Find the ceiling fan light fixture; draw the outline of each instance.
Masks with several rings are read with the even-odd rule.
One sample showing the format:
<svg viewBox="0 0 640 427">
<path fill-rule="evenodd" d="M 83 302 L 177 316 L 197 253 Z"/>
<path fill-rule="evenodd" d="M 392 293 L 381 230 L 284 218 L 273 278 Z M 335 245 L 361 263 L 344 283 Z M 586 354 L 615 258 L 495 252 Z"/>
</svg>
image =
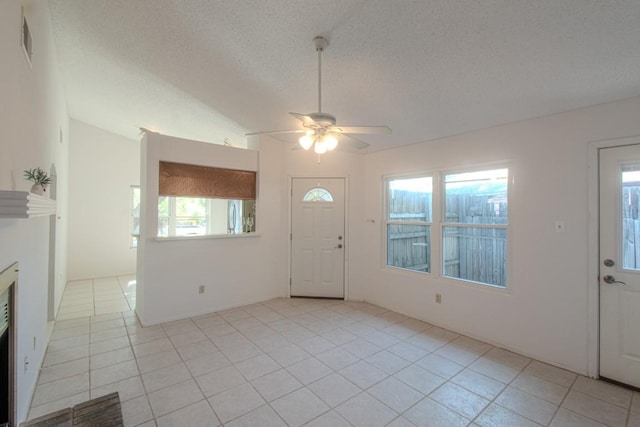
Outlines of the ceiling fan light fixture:
<svg viewBox="0 0 640 427">
<path fill-rule="evenodd" d="M 319 154 L 323 154 L 327 152 L 328 149 L 327 144 L 323 139 L 318 138 L 315 143 L 314 149 L 315 153 Z"/>
<path fill-rule="evenodd" d="M 313 135 L 308 135 L 308 134 L 299 138 L 299 142 L 302 148 L 306 150 L 309 150 L 313 144 L 315 139 Z"/>
<path fill-rule="evenodd" d="M 330 151 L 336 148 L 338 144 L 338 141 L 334 136 L 330 135 L 326 135 L 324 139 L 324 142 L 328 151 Z"/>
</svg>

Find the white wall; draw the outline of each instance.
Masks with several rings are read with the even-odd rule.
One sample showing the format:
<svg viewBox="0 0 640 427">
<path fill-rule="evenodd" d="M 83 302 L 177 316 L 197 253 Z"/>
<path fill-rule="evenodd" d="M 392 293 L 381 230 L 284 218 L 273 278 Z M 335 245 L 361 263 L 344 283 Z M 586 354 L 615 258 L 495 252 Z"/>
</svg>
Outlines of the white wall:
<svg viewBox="0 0 640 427">
<path fill-rule="evenodd" d="M 139 314 L 145 323 L 152 324 L 286 295 L 289 270 L 289 188 L 291 177 L 346 177 L 348 181 L 347 228 L 347 295 L 349 299 L 362 299 L 453 330 L 580 373 L 587 373 L 588 350 L 593 347 L 588 338 L 588 211 L 588 142 L 640 134 L 640 124 L 637 120 L 640 103 L 639 97 L 627 100 L 367 155 L 332 153 L 322 156 L 320 165 L 311 153 L 289 150 L 286 145 L 267 137 L 259 138 L 260 151 L 259 196 L 259 220 L 261 236 L 253 238 L 162 241 L 147 237 L 141 247 L 146 256 L 139 260 Z M 509 203 L 511 212 L 509 289 L 505 292 L 482 286 L 384 268 L 383 180 L 385 175 L 454 169 L 506 162 L 515 181 Z M 213 155 L 203 155 L 208 148 L 190 147 L 178 149 L 143 151 L 143 167 L 162 159 L 214 166 Z M 555 220 L 565 220 L 566 233 L 555 233 Z M 154 236 L 155 210 L 146 219 L 154 221 L 147 235 Z M 197 295 L 198 284 L 206 284 L 208 291 L 203 295 Z M 434 304 L 435 292 L 443 295 L 443 304 Z M 147 170 L 142 175 L 158 180 Z M 157 190 L 147 194 L 152 199 L 157 196 Z"/>
<path fill-rule="evenodd" d="M 68 192 L 67 153 L 68 118 L 65 101 L 59 83 L 58 70 L 46 2 L 9 0 L 0 2 L 0 138 L 0 189 L 28 191 L 31 186 L 23 177 L 23 170 L 40 166 L 49 172 L 53 163 L 57 171 L 57 227 L 55 289 L 55 307 L 59 305 L 66 281 L 67 197 Z M 0 271 L 17 260 L 20 265 L 17 294 L 17 390 L 18 422 L 25 419 L 48 340 L 47 309 L 48 287 L 49 217 L 28 219 L 0 219 Z M 25 5 L 25 12 L 31 30 L 34 50 L 33 69 L 28 66 L 21 48 L 21 4 Z M 26 356 L 29 361 L 26 372 L 22 362 Z"/>
<path fill-rule="evenodd" d="M 347 196 L 345 250 L 347 294 L 348 299 L 364 300 L 367 286 L 359 277 L 361 271 L 351 265 L 367 264 L 361 257 L 362 209 L 363 155 L 337 152 L 323 155 L 319 164 L 314 153 L 290 150 L 287 145 L 264 135 L 249 142 L 249 147 L 259 149 L 257 225 L 259 237 L 247 237 L 181 240 L 158 240 L 154 238 L 157 212 L 154 203 L 144 203 L 143 216 L 146 221 L 138 252 L 138 281 L 137 312 L 144 324 L 153 324 L 288 295 L 290 209 L 289 190 L 292 177 L 343 177 L 347 179 Z M 164 160 L 220 167 L 220 155 L 232 149 L 149 133 L 142 144 L 143 192 L 150 201 L 157 200 L 157 161 Z M 202 296 L 197 292 L 199 284 L 206 284 L 207 290 Z"/>
<path fill-rule="evenodd" d="M 142 143 L 142 217 L 144 221 L 138 250 L 137 293 L 137 314 L 144 325 L 160 323 L 269 299 L 285 295 L 285 288 L 286 235 L 283 231 L 281 207 L 286 193 L 281 185 L 282 164 L 281 145 L 265 141 L 259 154 L 257 233 L 251 237 L 201 238 L 176 240 L 156 239 L 158 183 L 158 161 L 162 160 L 199 165 L 246 169 L 238 165 L 244 162 L 236 154 L 245 150 L 191 141 L 155 134 L 147 134 Z M 199 285 L 206 285 L 205 294 L 197 293 Z"/>
<path fill-rule="evenodd" d="M 370 263 L 360 265 L 359 278 L 367 289 L 365 297 L 368 301 L 507 348 L 580 373 L 587 373 L 588 339 L 588 277 L 588 142 L 640 134 L 640 96 L 632 99 L 466 134 L 373 154 L 366 156 L 364 168 L 364 213 L 366 218 L 376 218 L 376 224 L 366 223 L 362 235 L 363 258 Z M 464 167 L 507 160 L 515 181 L 509 203 L 511 248 L 508 292 L 501 292 L 482 286 L 461 283 L 433 276 L 407 273 L 384 268 L 382 205 L 384 175 Z M 565 220 L 566 233 L 555 233 L 555 220 Z M 442 294 L 442 305 L 433 303 L 435 292 Z"/>
<path fill-rule="evenodd" d="M 69 255 L 68 274 L 69 280 L 73 280 L 131 274 L 136 270 L 136 249 L 131 247 L 130 224 L 130 185 L 139 185 L 140 177 L 140 143 L 117 135 L 76 120 L 70 121 L 69 177 Z"/>
<path fill-rule="evenodd" d="M 364 158 L 361 154 L 341 151 L 330 152 L 320 156 L 320 163 L 317 162 L 318 158 L 314 153 L 301 150 L 291 150 L 285 143 L 275 141 L 284 151 L 285 170 L 281 178 L 281 186 L 288 190 L 291 184 L 291 178 L 298 177 L 334 177 L 346 179 L 345 233 L 344 247 L 345 251 L 345 271 L 346 299 L 363 301 L 367 293 L 367 284 L 360 279 L 362 266 L 369 264 L 367 260 L 362 258 L 363 208 L 363 172 Z M 290 233 L 290 212 L 289 191 L 284 204 L 282 208 L 286 221 L 283 225 L 285 234 Z M 287 257 L 281 262 L 289 275 Z M 289 254 L 289 240 L 285 242 L 287 253 Z"/>
</svg>

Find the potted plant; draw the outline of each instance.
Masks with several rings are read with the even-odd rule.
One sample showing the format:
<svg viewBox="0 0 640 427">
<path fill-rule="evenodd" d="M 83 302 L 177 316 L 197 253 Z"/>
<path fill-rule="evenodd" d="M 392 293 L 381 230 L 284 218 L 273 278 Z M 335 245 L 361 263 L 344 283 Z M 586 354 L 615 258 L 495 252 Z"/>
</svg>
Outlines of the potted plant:
<svg viewBox="0 0 640 427">
<path fill-rule="evenodd" d="M 27 180 L 34 183 L 30 191 L 35 194 L 43 195 L 46 190 L 46 186 L 51 183 L 52 178 L 48 176 L 46 172 L 39 167 L 38 168 L 26 170 L 24 171 L 24 175 Z"/>
</svg>

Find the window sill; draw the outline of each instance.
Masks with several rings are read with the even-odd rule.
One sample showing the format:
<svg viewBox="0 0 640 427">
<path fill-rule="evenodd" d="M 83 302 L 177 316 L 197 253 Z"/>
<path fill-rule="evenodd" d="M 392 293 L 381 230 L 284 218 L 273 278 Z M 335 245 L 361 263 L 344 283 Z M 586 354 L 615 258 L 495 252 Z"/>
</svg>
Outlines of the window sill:
<svg viewBox="0 0 640 427">
<path fill-rule="evenodd" d="M 262 233 L 252 232 L 251 233 L 233 234 L 213 235 L 191 236 L 182 236 L 160 237 L 155 237 L 154 240 L 159 242 L 168 241 L 202 240 L 213 239 L 229 239 L 246 238 L 261 237 Z"/>
<path fill-rule="evenodd" d="M 496 285 L 459 278 L 448 276 L 440 276 L 440 279 L 455 285 L 464 286 L 469 288 L 473 288 L 505 294 L 511 294 L 511 289 L 509 285 L 503 287 L 503 286 Z"/>
<path fill-rule="evenodd" d="M 432 274 L 429 270 L 429 272 L 414 270 L 406 268 L 384 265 L 383 269 L 392 273 L 393 274 L 403 274 L 411 276 L 424 278 L 426 276 L 432 276 Z"/>
</svg>

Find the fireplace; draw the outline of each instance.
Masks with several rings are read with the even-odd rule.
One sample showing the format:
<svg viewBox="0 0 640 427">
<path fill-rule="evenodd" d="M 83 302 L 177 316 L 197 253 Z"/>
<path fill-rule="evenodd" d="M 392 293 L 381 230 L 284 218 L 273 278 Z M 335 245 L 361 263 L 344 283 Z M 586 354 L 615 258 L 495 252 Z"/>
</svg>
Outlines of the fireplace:
<svg viewBox="0 0 640 427">
<path fill-rule="evenodd" d="M 18 264 L 16 262 L 0 273 L 0 427 L 15 425 L 15 324 L 14 298 L 18 275 Z"/>
</svg>

